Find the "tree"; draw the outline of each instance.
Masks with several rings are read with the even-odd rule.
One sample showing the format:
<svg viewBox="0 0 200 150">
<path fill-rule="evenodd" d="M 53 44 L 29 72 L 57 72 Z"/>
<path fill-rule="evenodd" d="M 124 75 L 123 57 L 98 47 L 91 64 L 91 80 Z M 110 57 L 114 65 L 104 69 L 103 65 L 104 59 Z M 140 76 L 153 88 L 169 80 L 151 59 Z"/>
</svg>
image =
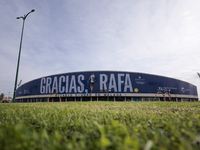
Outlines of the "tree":
<svg viewBox="0 0 200 150">
<path fill-rule="evenodd" d="M 2 101 L 4 97 L 4 93 L 1 93 L 0 97 L 0 101 Z"/>
<path fill-rule="evenodd" d="M 197 72 L 197 73 L 200 79 L 200 73 Z"/>
</svg>

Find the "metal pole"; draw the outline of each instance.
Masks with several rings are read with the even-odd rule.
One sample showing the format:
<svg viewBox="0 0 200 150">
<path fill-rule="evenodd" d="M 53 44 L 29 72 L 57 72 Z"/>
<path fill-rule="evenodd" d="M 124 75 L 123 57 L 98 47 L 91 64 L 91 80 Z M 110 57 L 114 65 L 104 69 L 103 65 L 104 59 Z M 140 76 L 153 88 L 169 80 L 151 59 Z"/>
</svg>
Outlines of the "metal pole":
<svg viewBox="0 0 200 150">
<path fill-rule="evenodd" d="M 21 49 L 22 43 L 23 33 L 25 20 L 23 17 L 23 23 L 21 35 L 20 48 L 19 49 L 18 60 L 16 73 L 15 82 L 14 90 L 13 99 L 13 104 L 15 102 L 16 92 L 17 83 L 18 75 L 19 65 L 20 61 Z"/>
<path fill-rule="evenodd" d="M 17 81 L 18 77 L 18 73 L 20 60 L 21 51 L 22 43 L 23 35 L 25 20 L 26 18 L 30 13 L 36 11 L 34 10 L 34 9 L 30 11 L 32 12 L 30 12 L 26 15 L 23 16 L 25 17 L 17 17 L 17 19 L 18 19 L 22 18 L 23 20 L 22 30 L 21 35 L 20 45 L 19 49 L 18 60 L 16 73 L 15 82 L 14 90 L 13 97 L 13 103 L 15 103 L 16 93 Z"/>
</svg>

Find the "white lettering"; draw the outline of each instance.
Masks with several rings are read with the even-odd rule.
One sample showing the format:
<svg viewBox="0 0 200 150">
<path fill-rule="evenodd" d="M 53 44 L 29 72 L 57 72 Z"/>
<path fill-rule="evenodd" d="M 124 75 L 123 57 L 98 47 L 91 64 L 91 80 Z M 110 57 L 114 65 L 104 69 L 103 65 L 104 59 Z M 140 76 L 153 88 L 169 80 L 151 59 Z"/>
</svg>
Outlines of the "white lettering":
<svg viewBox="0 0 200 150">
<path fill-rule="evenodd" d="M 51 89 L 50 84 L 51 86 L 52 81 L 51 77 L 47 77 L 46 80 L 47 81 L 46 86 L 46 93 L 51 93 Z"/>
<path fill-rule="evenodd" d="M 58 89 L 58 85 L 57 76 L 55 76 L 53 82 L 52 89 L 52 93 L 55 93 Z"/>
<path fill-rule="evenodd" d="M 64 90 L 64 86 L 62 86 L 62 83 L 65 82 L 65 77 L 64 76 L 60 76 L 59 81 L 59 93 L 63 93 L 65 89 Z"/>
<path fill-rule="evenodd" d="M 45 80 L 46 82 L 45 78 L 42 78 L 41 80 L 40 89 L 40 93 L 43 94 L 45 93 L 45 85 L 42 84 L 45 84 Z"/>
<path fill-rule="evenodd" d="M 105 89 L 106 91 L 107 89 L 106 83 L 108 79 L 106 74 L 100 74 L 100 89 L 101 91 Z"/>
<path fill-rule="evenodd" d="M 128 87 L 131 93 L 132 91 L 133 93 L 133 90 L 131 82 L 130 76 L 131 75 L 127 74 L 126 73 L 125 80 L 124 92 L 127 92 Z"/>
<path fill-rule="evenodd" d="M 66 76 L 66 87 L 64 88 L 66 88 L 65 92 L 68 93 L 69 80 L 69 76 Z"/>
<path fill-rule="evenodd" d="M 110 76 L 109 89 L 110 91 L 113 87 L 115 93 L 116 91 L 117 93 L 117 88 L 114 74 L 111 74 Z"/>
<path fill-rule="evenodd" d="M 70 84 L 69 93 L 73 92 L 72 91 L 73 89 L 75 94 L 77 92 L 76 89 L 76 84 L 75 75 L 72 75 Z"/>
<path fill-rule="evenodd" d="M 84 84 L 80 81 L 83 80 L 84 80 L 84 76 L 83 75 L 79 75 L 78 78 L 78 82 L 80 85 L 80 87 L 79 85 L 77 89 L 79 93 L 82 93 L 84 90 Z"/>
<path fill-rule="evenodd" d="M 121 84 L 125 83 L 123 82 L 125 81 L 122 81 L 121 77 L 125 75 L 123 74 L 118 74 L 118 92 L 121 92 Z"/>
</svg>

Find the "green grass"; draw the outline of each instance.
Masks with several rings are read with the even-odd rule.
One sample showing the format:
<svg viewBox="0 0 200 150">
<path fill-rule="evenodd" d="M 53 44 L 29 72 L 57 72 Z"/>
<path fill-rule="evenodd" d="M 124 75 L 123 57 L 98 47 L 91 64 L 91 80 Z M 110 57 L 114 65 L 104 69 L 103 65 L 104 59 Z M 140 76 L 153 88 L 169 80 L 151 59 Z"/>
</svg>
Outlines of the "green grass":
<svg viewBox="0 0 200 150">
<path fill-rule="evenodd" d="M 42 149 L 46 150 L 65 149 L 70 149 L 74 150 L 82 149 L 93 150 L 116 149 L 123 150 L 134 149 L 138 150 L 159 149 L 173 150 L 182 149 L 189 150 L 200 149 L 200 102 L 184 102 L 180 103 L 170 102 L 68 102 L 62 103 L 26 103 L 4 104 L 0 104 L 0 149 L 6 150 L 15 149 Z"/>
</svg>

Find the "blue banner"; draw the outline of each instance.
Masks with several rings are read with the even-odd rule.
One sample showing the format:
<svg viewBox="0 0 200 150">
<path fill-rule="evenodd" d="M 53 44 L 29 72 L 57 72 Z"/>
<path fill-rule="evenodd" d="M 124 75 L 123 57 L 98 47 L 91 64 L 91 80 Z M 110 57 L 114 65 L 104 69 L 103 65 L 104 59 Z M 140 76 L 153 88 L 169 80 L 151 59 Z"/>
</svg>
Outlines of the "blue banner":
<svg viewBox="0 0 200 150">
<path fill-rule="evenodd" d="M 105 71 L 96 71 L 92 72 L 80 72 L 68 73 L 43 77 L 29 82 L 24 84 L 17 89 L 16 95 L 17 97 L 21 96 L 50 94 L 53 93 L 64 94 L 99 93 L 108 93 L 106 92 L 113 93 L 155 93 L 155 94 L 159 91 L 170 91 L 171 94 L 193 95 L 197 96 L 197 90 L 196 86 L 186 82 L 171 78 L 153 75 L 140 73 L 127 72 Z"/>
</svg>

